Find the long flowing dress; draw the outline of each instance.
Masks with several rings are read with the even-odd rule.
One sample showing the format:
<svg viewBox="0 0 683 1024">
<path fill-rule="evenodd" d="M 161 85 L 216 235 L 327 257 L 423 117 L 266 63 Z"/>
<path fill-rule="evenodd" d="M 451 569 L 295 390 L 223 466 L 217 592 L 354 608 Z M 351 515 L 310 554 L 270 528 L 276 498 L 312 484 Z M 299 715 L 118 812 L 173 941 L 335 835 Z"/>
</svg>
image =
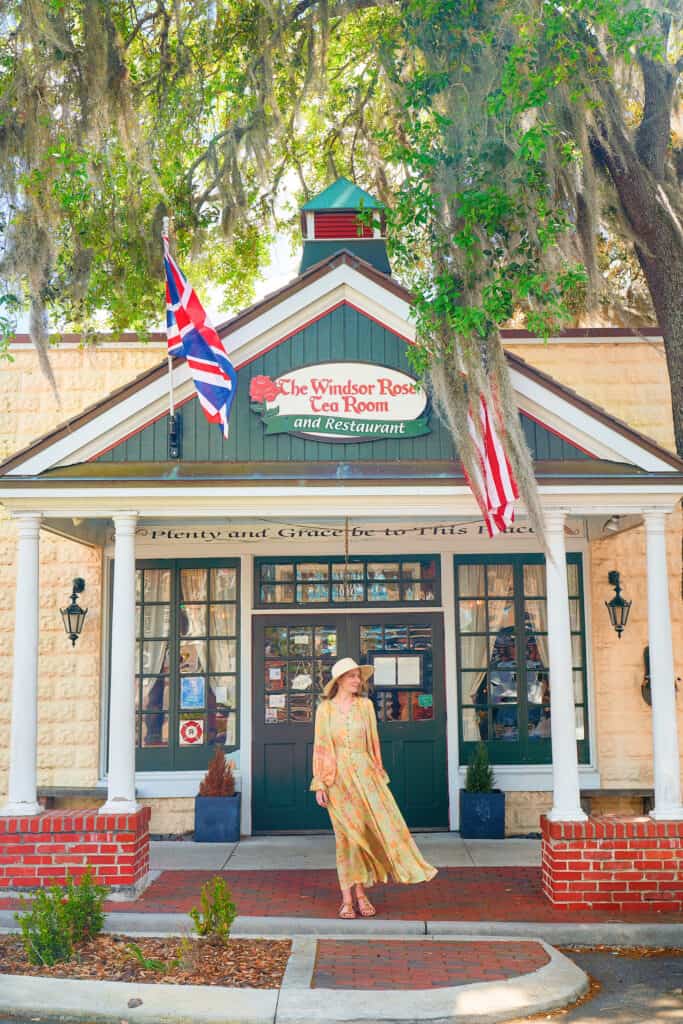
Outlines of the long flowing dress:
<svg viewBox="0 0 683 1024">
<path fill-rule="evenodd" d="M 355 697 L 347 714 L 332 700 L 322 700 L 316 714 L 311 790 L 326 790 L 328 797 L 328 809 L 336 838 L 336 862 L 340 885 L 346 888 L 358 883 L 367 886 L 391 880 L 403 883 L 416 883 L 431 880 L 438 871 L 424 860 L 412 838 L 388 785 L 388 777 L 382 766 L 374 706 L 368 698 Z"/>
</svg>

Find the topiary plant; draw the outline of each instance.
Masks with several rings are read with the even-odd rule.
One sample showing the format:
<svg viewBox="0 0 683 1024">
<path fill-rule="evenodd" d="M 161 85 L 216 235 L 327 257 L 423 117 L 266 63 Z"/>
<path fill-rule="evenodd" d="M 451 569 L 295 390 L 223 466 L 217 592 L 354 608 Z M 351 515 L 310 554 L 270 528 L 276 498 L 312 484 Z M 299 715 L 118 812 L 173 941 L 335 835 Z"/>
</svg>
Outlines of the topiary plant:
<svg viewBox="0 0 683 1024">
<path fill-rule="evenodd" d="M 199 796 L 206 797 L 229 797 L 235 795 L 235 784 L 233 772 L 234 762 L 225 760 L 224 750 L 219 745 L 209 765 L 205 776 L 199 787 Z"/>
<path fill-rule="evenodd" d="M 495 784 L 494 772 L 489 762 L 488 752 L 485 743 L 479 743 L 468 764 L 465 783 L 465 791 L 472 792 L 486 793 L 493 791 Z"/>
</svg>

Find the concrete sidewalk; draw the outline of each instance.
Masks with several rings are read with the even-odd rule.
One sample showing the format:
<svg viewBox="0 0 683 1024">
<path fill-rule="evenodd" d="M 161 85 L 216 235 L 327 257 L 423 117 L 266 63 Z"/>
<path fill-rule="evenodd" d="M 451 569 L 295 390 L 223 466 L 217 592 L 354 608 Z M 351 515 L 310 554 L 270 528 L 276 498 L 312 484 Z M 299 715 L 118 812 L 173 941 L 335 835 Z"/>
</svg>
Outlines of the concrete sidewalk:
<svg viewBox="0 0 683 1024">
<path fill-rule="evenodd" d="M 214 844 L 189 841 L 153 841 L 150 846 L 150 866 L 152 870 L 226 870 L 335 869 L 334 837 L 330 834 L 253 837 L 246 837 L 236 844 Z M 541 866 L 541 841 L 536 839 L 464 840 L 456 833 L 416 833 L 414 837 L 425 858 L 437 867 L 492 867 Z"/>
</svg>

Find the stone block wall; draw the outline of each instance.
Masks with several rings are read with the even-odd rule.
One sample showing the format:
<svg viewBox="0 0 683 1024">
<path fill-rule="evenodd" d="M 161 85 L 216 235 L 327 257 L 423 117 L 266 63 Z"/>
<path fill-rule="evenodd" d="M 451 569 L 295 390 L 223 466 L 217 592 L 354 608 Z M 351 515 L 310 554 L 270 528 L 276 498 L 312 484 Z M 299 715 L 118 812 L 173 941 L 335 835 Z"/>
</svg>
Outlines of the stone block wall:
<svg viewBox="0 0 683 1024">
<path fill-rule="evenodd" d="M 90 868 L 94 880 L 116 890 L 134 888 L 143 882 L 149 870 L 149 808 L 143 808 L 137 812 L 129 814 L 102 814 L 91 811 L 49 811 L 39 815 L 27 817 L 0 818 L 0 889 L 34 889 L 65 883 L 68 877 L 77 880 Z"/>
<path fill-rule="evenodd" d="M 558 908 L 575 911 L 594 910 L 629 913 L 683 912 L 683 822 L 654 821 L 648 817 L 632 818 L 615 816 L 593 817 L 584 822 L 550 822 L 542 816 L 542 885 L 546 897 Z"/>
</svg>

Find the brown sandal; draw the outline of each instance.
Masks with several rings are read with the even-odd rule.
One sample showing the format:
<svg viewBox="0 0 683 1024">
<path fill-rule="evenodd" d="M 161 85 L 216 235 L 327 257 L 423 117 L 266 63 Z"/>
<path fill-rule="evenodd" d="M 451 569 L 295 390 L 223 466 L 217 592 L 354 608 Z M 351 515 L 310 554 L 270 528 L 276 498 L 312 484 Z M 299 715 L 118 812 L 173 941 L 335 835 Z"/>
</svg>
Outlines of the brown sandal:
<svg viewBox="0 0 683 1024">
<path fill-rule="evenodd" d="M 355 919 L 357 915 L 354 908 L 353 903 L 347 903 L 343 902 L 340 907 L 338 914 L 339 918 L 344 919 Z"/>
<path fill-rule="evenodd" d="M 370 902 L 367 896 L 357 898 L 358 910 L 362 918 L 370 918 L 376 916 L 376 909 Z"/>
</svg>

